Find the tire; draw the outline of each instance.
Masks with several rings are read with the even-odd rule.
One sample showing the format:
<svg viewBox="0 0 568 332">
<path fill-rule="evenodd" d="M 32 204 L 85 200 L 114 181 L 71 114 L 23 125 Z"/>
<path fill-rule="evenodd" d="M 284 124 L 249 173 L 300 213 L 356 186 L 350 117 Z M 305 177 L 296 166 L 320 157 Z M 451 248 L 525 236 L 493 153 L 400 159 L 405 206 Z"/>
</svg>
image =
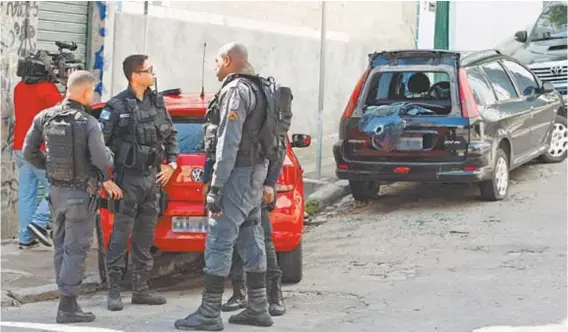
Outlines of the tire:
<svg viewBox="0 0 568 332">
<path fill-rule="evenodd" d="M 551 133 L 550 142 L 548 149 L 544 154 L 539 157 L 540 161 L 547 163 L 558 163 L 563 161 L 566 159 L 568 152 L 568 131 L 567 118 L 560 115 L 557 115 L 555 119 Z"/>
<path fill-rule="evenodd" d="M 352 195 L 356 201 L 367 201 L 376 198 L 380 189 L 380 183 L 373 181 L 358 181 L 350 180 L 349 183 Z"/>
<path fill-rule="evenodd" d="M 491 180 L 484 181 L 480 183 L 480 191 L 482 199 L 486 201 L 496 201 L 503 200 L 507 196 L 509 187 L 509 158 L 502 148 L 498 148 L 496 154 L 494 167 Z"/>
<path fill-rule="evenodd" d="M 279 266 L 282 271 L 282 283 L 297 283 L 302 280 L 303 272 L 303 263 L 302 242 L 300 241 L 297 247 L 292 251 L 288 252 L 284 252 L 278 253 L 278 262 Z"/>
</svg>

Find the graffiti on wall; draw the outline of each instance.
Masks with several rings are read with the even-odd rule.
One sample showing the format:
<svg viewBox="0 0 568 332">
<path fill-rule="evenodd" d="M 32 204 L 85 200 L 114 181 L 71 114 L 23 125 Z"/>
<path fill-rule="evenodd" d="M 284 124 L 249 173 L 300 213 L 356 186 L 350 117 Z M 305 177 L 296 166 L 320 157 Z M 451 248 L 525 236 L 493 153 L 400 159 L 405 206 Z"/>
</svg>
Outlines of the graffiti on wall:
<svg viewBox="0 0 568 332">
<path fill-rule="evenodd" d="M 94 1 L 94 7 L 92 23 L 92 39 L 91 44 L 94 51 L 91 63 L 91 67 L 94 74 L 98 80 L 95 90 L 97 100 L 101 99 L 103 92 L 103 73 L 105 68 L 104 59 L 104 47 L 105 27 L 105 23 L 107 6 L 105 1 Z"/>
<path fill-rule="evenodd" d="M 14 235 L 17 230 L 16 214 L 18 183 L 15 164 L 12 155 L 14 124 L 13 90 L 19 79 L 16 75 L 17 66 L 19 57 L 25 56 L 36 50 L 37 35 L 36 31 L 38 20 L 39 10 L 37 1 L 0 1 L 1 31 L 0 48 L 1 58 L 0 62 L 1 92 L 0 104 L 1 110 L 1 170 L 2 174 L 1 181 L 2 237 Z"/>
</svg>

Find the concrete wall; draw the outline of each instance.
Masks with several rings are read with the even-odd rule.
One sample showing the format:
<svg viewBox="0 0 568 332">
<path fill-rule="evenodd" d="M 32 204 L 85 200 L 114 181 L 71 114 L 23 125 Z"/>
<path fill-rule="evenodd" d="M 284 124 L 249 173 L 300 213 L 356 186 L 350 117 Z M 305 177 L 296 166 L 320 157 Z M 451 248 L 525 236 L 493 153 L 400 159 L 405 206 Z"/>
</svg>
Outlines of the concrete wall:
<svg viewBox="0 0 568 332">
<path fill-rule="evenodd" d="M 17 207 L 17 192 L 18 182 L 12 152 L 14 118 L 13 113 L 13 90 L 19 79 L 16 75 L 18 56 L 24 56 L 36 50 L 38 15 L 38 2 L 10 1 L 0 3 L 1 33 L 1 113 L 1 138 L 2 142 L 1 161 L 1 226 L 2 238 L 14 236 L 18 233 L 16 205 Z"/>
<path fill-rule="evenodd" d="M 293 88 L 295 115 L 291 131 L 316 135 L 319 77 L 320 2 L 162 2 L 162 6 L 150 6 L 146 29 L 142 3 L 125 2 L 117 3 L 121 12 L 117 14 L 114 29 L 115 39 L 112 65 L 107 69 L 112 77 L 112 92 L 116 93 L 127 86 L 121 68 L 121 62 L 128 54 L 145 51 L 151 58 L 159 77 L 159 89 L 181 87 L 183 92 L 200 92 L 203 44 L 207 43 L 205 62 L 205 91 L 215 92 L 219 86 L 214 75 L 214 59 L 218 48 L 224 43 L 235 40 L 243 41 L 249 49 L 250 62 L 260 74 L 273 76 L 281 83 Z M 327 40 L 325 80 L 324 134 L 335 134 L 340 116 L 354 85 L 366 66 L 368 53 L 381 49 L 413 48 L 416 23 L 416 2 L 327 2 Z"/>
</svg>

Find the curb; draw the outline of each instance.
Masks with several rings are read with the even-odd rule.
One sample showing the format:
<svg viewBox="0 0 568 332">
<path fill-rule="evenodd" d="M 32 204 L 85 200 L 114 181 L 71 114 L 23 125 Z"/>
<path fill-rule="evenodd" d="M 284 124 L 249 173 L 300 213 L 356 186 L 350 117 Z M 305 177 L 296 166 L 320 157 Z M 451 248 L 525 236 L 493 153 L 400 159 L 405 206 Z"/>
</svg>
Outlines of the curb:
<svg viewBox="0 0 568 332">
<path fill-rule="evenodd" d="M 19 306 L 23 304 L 59 299 L 59 292 L 57 284 L 53 283 L 40 286 L 31 287 L 14 290 L 6 290 L 2 295 L 1 307 Z M 95 292 L 101 289 L 103 289 L 104 285 L 100 283 L 100 279 L 97 273 L 91 273 L 84 278 L 81 287 L 81 294 L 86 294 Z"/>
<path fill-rule="evenodd" d="M 333 204 L 351 193 L 348 181 L 344 180 L 340 180 L 333 183 L 329 183 L 321 187 L 316 191 L 309 196 L 306 200 L 306 212 L 311 216 L 319 212 L 320 212 L 328 206 Z"/>
</svg>

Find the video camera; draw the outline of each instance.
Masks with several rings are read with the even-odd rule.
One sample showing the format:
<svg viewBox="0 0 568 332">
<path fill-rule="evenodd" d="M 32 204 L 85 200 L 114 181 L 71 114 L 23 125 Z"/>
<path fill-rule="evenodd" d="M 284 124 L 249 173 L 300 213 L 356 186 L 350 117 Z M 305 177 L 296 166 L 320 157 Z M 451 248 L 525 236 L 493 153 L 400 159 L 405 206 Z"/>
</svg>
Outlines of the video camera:
<svg viewBox="0 0 568 332">
<path fill-rule="evenodd" d="M 17 76 L 22 78 L 25 84 L 30 84 L 48 81 L 51 82 L 65 84 L 70 73 L 76 70 L 80 70 L 84 69 L 82 61 L 75 59 L 74 51 L 78 48 L 75 42 L 67 43 L 69 42 L 56 41 L 55 44 L 58 48 L 58 52 L 51 52 L 44 50 L 40 50 L 24 58 L 20 58 L 18 62 L 17 72 Z M 68 50 L 72 52 L 63 51 Z"/>
</svg>

